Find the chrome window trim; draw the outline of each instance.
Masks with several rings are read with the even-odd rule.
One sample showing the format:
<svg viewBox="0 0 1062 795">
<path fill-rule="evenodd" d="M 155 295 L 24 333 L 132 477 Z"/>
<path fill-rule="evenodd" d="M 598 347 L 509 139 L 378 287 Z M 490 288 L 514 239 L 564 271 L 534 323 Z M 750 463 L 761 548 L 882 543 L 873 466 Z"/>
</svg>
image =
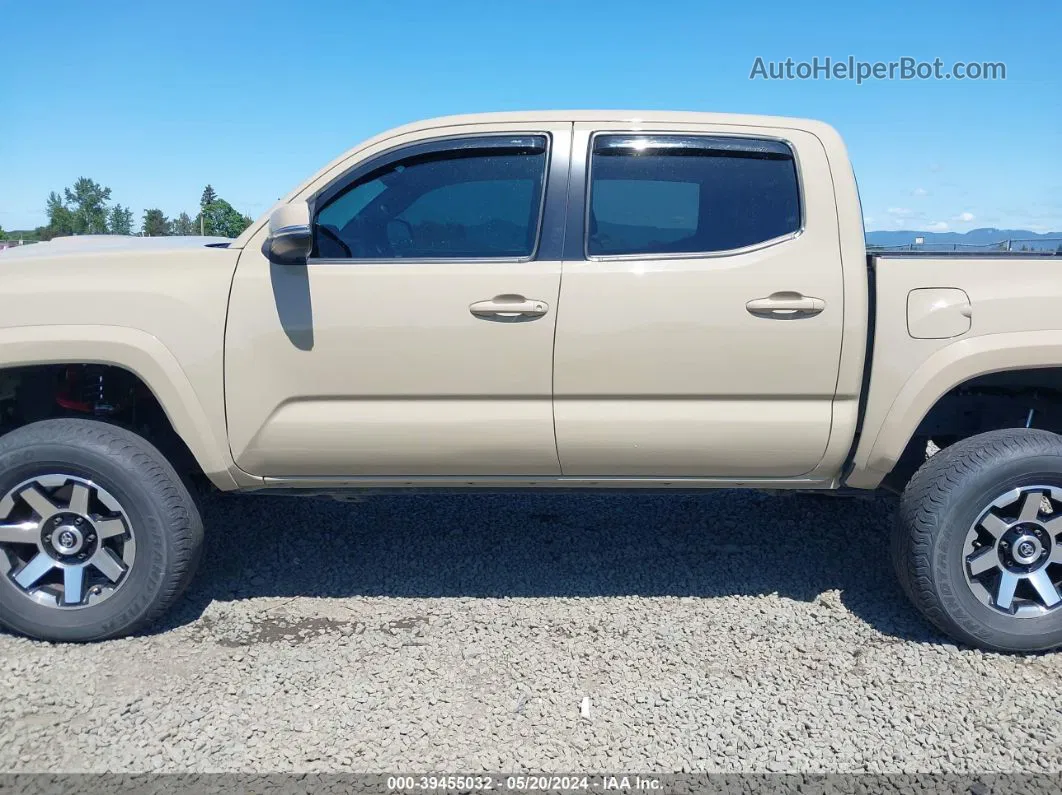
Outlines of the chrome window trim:
<svg viewBox="0 0 1062 795">
<path fill-rule="evenodd" d="M 299 224 L 295 225 L 288 225 L 275 230 L 270 233 L 270 237 L 277 237 L 292 234 L 303 234 L 307 232 L 312 232 L 312 225 L 306 225 Z"/>
<path fill-rule="evenodd" d="M 329 257 L 307 258 L 307 264 L 358 265 L 375 265 L 414 264 L 467 263 L 471 264 L 478 263 L 525 263 L 538 260 L 532 257 L 461 257 L 439 258 L 348 258 L 350 259 Z"/>
<path fill-rule="evenodd" d="M 582 258 L 587 261 L 674 260 L 712 258 L 738 256 L 757 251 L 797 239 L 806 231 L 806 203 L 802 170 L 798 150 L 791 140 L 778 136 L 743 133 L 695 131 L 667 131 L 654 129 L 643 131 L 621 130 L 596 130 L 590 134 L 586 151 L 585 179 L 583 179 Z M 646 252 L 629 254 L 595 255 L 589 254 L 589 220 L 592 195 L 592 168 L 596 138 L 604 135 L 635 137 L 695 137 L 720 139 L 731 138 L 778 143 L 785 145 L 791 153 L 796 175 L 800 215 L 798 228 L 789 233 L 743 247 L 713 251 L 669 252 L 660 253 Z"/>
<path fill-rule="evenodd" d="M 407 158 L 425 154 L 481 148 L 489 150 L 489 146 L 483 147 L 474 143 L 493 138 L 516 139 L 526 137 L 541 137 L 545 139 L 543 175 L 534 245 L 529 255 L 507 257 L 361 258 L 312 257 L 307 259 L 307 264 L 383 264 L 482 263 L 525 263 L 537 260 L 541 249 L 547 208 L 547 198 L 553 185 L 555 147 L 552 132 L 537 129 L 524 131 L 489 131 L 438 136 L 395 145 L 351 166 L 307 199 L 313 233 L 319 204 L 326 203 L 372 171 Z M 564 180 L 563 193 L 567 193 L 567 158 L 564 157 Z M 468 142 L 467 146 L 453 146 L 454 142 Z"/>
<path fill-rule="evenodd" d="M 792 159 L 792 148 L 779 141 L 768 138 L 732 135 L 720 135 L 705 133 L 667 134 L 633 132 L 628 134 L 605 133 L 612 141 L 599 141 L 599 134 L 594 137 L 592 152 L 629 151 L 641 152 L 648 149 L 657 150 L 679 150 L 689 148 L 710 151 L 744 153 L 771 153 Z M 640 146 L 639 142 L 647 140 L 649 144 Z"/>
</svg>

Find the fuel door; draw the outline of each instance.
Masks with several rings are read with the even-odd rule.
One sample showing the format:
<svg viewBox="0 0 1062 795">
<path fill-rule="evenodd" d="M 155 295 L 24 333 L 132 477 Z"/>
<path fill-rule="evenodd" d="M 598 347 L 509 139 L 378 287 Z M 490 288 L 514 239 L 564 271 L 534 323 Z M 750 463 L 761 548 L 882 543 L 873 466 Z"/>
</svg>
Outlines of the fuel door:
<svg viewBox="0 0 1062 795">
<path fill-rule="evenodd" d="M 963 290 L 956 288 L 920 288 L 909 292 L 907 306 L 907 315 L 908 329 L 910 336 L 917 339 L 945 339 L 960 336 L 971 329 L 972 307 L 968 296 Z"/>
</svg>

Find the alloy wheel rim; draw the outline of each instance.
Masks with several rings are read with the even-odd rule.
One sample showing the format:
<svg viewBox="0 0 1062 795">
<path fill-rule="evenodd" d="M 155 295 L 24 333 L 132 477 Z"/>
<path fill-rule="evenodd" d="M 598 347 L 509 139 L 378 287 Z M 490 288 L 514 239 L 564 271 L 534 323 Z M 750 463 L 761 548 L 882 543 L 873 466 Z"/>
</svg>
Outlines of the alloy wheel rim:
<svg viewBox="0 0 1062 795">
<path fill-rule="evenodd" d="M 967 533 L 963 553 L 963 571 L 968 586 L 981 603 L 1002 614 L 1019 618 L 1037 618 L 1062 609 L 1062 505 L 1062 487 L 1032 485 L 1012 489 L 1000 495 L 984 509 Z"/>
<path fill-rule="evenodd" d="M 0 572 L 22 595 L 45 607 L 69 610 L 95 605 L 113 596 L 127 581 L 136 557 L 136 543 L 132 525 L 125 510 L 112 494 L 91 480 L 64 474 L 46 474 L 26 480 L 8 491 L 0 501 Z"/>
</svg>

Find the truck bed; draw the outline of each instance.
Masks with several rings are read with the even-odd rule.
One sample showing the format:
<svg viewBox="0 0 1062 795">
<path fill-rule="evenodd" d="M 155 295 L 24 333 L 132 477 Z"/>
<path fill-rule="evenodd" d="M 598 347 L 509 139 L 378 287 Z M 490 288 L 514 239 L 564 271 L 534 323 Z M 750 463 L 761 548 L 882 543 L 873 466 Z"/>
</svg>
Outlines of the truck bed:
<svg viewBox="0 0 1062 795">
<path fill-rule="evenodd" d="M 998 250 L 984 251 L 943 250 L 939 251 L 923 250 L 894 250 L 872 249 L 867 252 L 868 258 L 889 259 L 974 258 L 978 259 L 993 258 L 1020 259 L 1038 259 L 1056 257 L 1062 257 L 1062 251 L 1002 251 Z"/>
</svg>

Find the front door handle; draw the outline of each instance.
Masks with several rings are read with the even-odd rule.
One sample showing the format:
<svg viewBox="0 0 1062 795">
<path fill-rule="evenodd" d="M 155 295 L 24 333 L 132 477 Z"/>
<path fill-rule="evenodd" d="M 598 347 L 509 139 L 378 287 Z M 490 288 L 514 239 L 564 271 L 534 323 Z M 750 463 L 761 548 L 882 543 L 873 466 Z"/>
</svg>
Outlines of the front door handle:
<svg viewBox="0 0 1062 795">
<path fill-rule="evenodd" d="M 823 299 L 806 296 L 800 293 L 791 291 L 775 292 L 768 297 L 751 300 L 746 303 L 746 308 L 749 313 L 759 317 L 775 319 L 797 319 L 815 316 L 823 311 L 826 305 Z"/>
<path fill-rule="evenodd" d="M 485 319 L 507 321 L 531 320 L 545 315 L 549 308 L 547 303 L 538 299 L 528 299 L 521 295 L 511 294 L 497 295 L 491 299 L 475 302 L 469 306 L 469 310 L 474 316 Z"/>
</svg>

